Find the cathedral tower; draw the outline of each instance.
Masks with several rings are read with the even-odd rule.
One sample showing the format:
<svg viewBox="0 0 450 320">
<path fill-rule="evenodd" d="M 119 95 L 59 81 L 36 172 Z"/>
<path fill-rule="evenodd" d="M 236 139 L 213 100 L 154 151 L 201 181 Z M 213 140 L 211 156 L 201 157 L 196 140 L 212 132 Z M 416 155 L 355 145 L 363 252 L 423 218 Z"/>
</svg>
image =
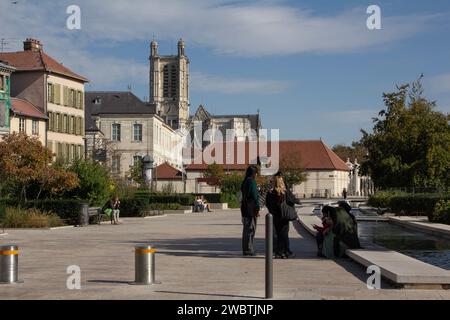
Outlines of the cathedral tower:
<svg viewBox="0 0 450 320">
<path fill-rule="evenodd" d="M 158 54 L 158 45 L 156 41 L 151 41 L 150 70 L 150 103 L 155 104 L 157 114 L 161 116 L 173 129 L 185 128 L 189 117 L 189 60 L 185 54 L 185 43 L 181 38 L 178 43 L 178 54 L 162 56 Z"/>
</svg>

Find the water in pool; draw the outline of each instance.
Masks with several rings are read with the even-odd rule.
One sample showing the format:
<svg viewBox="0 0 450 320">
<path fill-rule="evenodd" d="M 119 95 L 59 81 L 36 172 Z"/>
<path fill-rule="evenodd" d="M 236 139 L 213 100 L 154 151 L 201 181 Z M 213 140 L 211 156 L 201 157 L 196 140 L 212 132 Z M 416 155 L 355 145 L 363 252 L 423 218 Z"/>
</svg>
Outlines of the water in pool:
<svg viewBox="0 0 450 320">
<path fill-rule="evenodd" d="M 359 235 L 362 240 L 367 240 L 392 250 L 400 252 L 404 254 L 425 262 L 450 271 L 450 240 L 443 239 L 417 231 L 411 230 L 385 222 L 358 222 L 358 229 Z"/>
</svg>

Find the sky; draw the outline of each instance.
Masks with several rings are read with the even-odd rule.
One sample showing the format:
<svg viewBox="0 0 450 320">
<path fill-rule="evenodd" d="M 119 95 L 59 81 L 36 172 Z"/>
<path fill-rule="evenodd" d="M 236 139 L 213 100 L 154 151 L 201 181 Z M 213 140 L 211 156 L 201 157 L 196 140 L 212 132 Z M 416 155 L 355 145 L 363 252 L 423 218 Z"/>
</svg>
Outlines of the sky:
<svg viewBox="0 0 450 320">
<path fill-rule="evenodd" d="M 342 143 L 348 144 L 361 138 L 360 129 L 371 130 L 372 120 L 383 107 L 382 93 L 395 91 L 396 85 L 413 82 L 422 74 L 426 98 L 437 101 L 437 110 L 450 113 L 450 0 L 421 1 L 403 0 L 379 1 L 331 0 L 297 1 L 278 0 L 242 1 L 212 0 L 57 0 L 0 0 L 0 39 L 4 38 L 4 51 L 21 51 L 24 38 L 31 37 L 41 40 L 47 53 L 76 72 L 90 79 L 87 90 L 126 91 L 129 86 L 138 97 L 145 99 L 149 97 L 148 82 L 150 43 L 152 39 L 158 41 L 160 55 L 176 54 L 178 39 L 183 38 L 186 44 L 186 53 L 190 60 L 190 90 L 191 113 L 202 103 L 212 114 L 252 114 L 260 112 L 264 129 L 279 129 L 281 140 L 321 139 L 331 146 Z M 81 29 L 69 30 L 66 23 L 70 15 L 66 11 L 70 5 L 77 5 L 81 11 Z M 369 30 L 366 23 L 371 14 L 366 11 L 370 5 L 378 5 L 381 10 L 381 29 Z"/>
</svg>

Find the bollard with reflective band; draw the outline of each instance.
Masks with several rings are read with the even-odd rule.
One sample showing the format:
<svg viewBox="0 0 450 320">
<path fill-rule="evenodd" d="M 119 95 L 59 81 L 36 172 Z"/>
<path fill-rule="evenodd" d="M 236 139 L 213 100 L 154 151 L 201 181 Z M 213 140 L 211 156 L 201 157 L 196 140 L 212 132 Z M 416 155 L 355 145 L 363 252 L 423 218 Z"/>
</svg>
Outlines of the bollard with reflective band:
<svg viewBox="0 0 450 320">
<path fill-rule="evenodd" d="M 0 246 L 0 284 L 9 284 L 18 283 L 18 260 L 19 250 L 17 246 L 11 245 L 6 246 Z"/>
<path fill-rule="evenodd" d="M 269 212 L 266 216 L 266 237 L 265 241 L 266 243 L 265 272 L 265 288 L 266 294 L 265 296 L 267 300 L 273 298 L 273 216 Z"/>
<path fill-rule="evenodd" d="M 155 256 L 156 250 L 149 245 L 140 245 L 135 248 L 135 280 L 134 284 L 141 285 L 148 285 L 155 284 Z"/>
</svg>

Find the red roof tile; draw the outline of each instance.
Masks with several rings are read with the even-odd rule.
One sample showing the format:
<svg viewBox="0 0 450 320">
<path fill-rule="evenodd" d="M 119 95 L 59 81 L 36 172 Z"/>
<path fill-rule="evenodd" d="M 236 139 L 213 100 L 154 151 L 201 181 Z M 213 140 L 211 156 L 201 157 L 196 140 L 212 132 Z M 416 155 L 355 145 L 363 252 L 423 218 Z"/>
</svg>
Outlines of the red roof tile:
<svg viewBox="0 0 450 320">
<path fill-rule="evenodd" d="M 36 107 L 31 103 L 29 101 L 17 98 L 11 98 L 11 102 L 12 110 L 15 115 L 24 116 L 41 119 L 48 119 L 48 117 L 44 114 Z"/>
<path fill-rule="evenodd" d="M 61 75 L 78 80 L 80 80 L 84 82 L 88 82 L 88 80 L 82 76 L 77 74 L 66 67 L 42 51 L 21 51 L 15 52 L 0 53 L 0 59 L 6 62 L 12 66 L 16 68 L 16 72 L 27 71 L 46 71 Z"/>
<path fill-rule="evenodd" d="M 183 176 L 181 171 L 173 167 L 166 162 L 156 167 L 155 171 L 156 179 L 163 180 L 182 180 Z"/>
<path fill-rule="evenodd" d="M 319 140 L 315 141 L 279 141 L 279 153 L 280 159 L 285 159 L 291 155 L 298 156 L 292 158 L 294 162 L 298 162 L 298 166 L 308 170 L 332 170 L 347 171 L 349 170 L 346 164 L 329 148 L 322 142 L 322 141 Z M 234 157 L 222 158 L 222 162 L 218 158 L 218 162 L 226 163 L 223 166 L 224 170 L 237 170 L 242 171 L 246 169 L 249 164 L 256 164 L 257 155 L 250 154 L 249 143 L 239 142 L 234 142 Z M 201 161 L 194 161 L 186 167 L 186 170 L 199 171 L 207 169 L 208 165 L 203 157 L 201 163 L 195 163 Z M 215 144 L 210 146 L 211 154 L 214 158 L 216 154 L 215 150 L 222 148 L 223 155 L 227 154 L 226 149 L 226 144 Z M 245 152 L 243 161 L 239 161 L 236 155 L 238 148 L 244 148 Z M 267 145 L 267 156 L 271 157 L 271 145 L 269 141 Z M 255 151 L 259 152 L 259 146 L 257 146 Z M 294 167 L 297 164 L 293 163 Z"/>
</svg>

